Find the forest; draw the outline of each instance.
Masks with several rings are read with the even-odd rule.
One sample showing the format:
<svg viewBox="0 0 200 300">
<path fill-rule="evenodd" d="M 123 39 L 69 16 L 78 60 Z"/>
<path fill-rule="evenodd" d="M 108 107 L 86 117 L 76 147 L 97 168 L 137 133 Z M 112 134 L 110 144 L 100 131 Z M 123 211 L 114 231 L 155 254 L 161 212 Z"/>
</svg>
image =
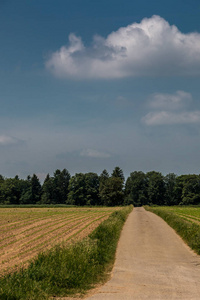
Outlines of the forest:
<svg viewBox="0 0 200 300">
<path fill-rule="evenodd" d="M 151 205 L 200 205 L 200 175 L 191 174 L 178 176 L 172 172 L 164 176 L 159 172 L 153 171 L 145 173 L 141 171 L 135 171 L 130 173 L 129 177 L 125 180 L 123 172 L 120 167 L 115 167 L 111 175 L 104 169 L 100 175 L 92 172 L 86 173 L 77 173 L 72 177 L 67 169 L 59 170 L 58 168 L 51 177 L 48 173 L 42 185 L 36 174 L 29 176 L 25 179 L 20 179 L 17 175 L 13 178 L 6 178 L 0 175 L 0 204 L 2 205 L 51 204 L 61 204 L 81 206 L 117 206 L 133 204 L 134 206 Z"/>
</svg>

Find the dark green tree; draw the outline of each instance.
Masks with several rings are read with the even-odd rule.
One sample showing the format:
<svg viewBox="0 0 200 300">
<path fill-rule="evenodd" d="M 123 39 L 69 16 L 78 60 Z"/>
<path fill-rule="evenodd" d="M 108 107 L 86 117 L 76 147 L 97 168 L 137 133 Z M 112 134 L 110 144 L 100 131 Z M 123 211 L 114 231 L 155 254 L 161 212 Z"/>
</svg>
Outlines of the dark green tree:
<svg viewBox="0 0 200 300">
<path fill-rule="evenodd" d="M 87 201 L 86 202 L 87 205 L 100 205 L 99 188 L 99 177 L 96 173 L 90 172 L 85 174 L 85 178 L 86 194 Z"/>
<path fill-rule="evenodd" d="M 0 177 L 0 204 L 3 204 L 4 203 L 4 199 L 2 191 L 3 188 L 4 178 L 1 174 Z"/>
<path fill-rule="evenodd" d="M 163 175 L 159 172 L 153 171 L 146 173 L 148 185 L 147 191 L 149 204 L 164 205 L 165 203 L 165 190 L 164 179 Z"/>
<path fill-rule="evenodd" d="M 41 199 L 41 194 L 42 190 L 41 185 L 39 179 L 36 174 L 33 174 L 32 178 L 31 179 L 31 189 L 32 199 L 32 203 L 36 203 L 40 201 Z"/>
<path fill-rule="evenodd" d="M 41 204 L 54 204 L 54 192 L 53 177 L 52 179 L 48 173 L 47 175 L 42 186 L 42 193 L 41 200 Z"/>
<path fill-rule="evenodd" d="M 105 168 L 100 175 L 99 178 L 99 193 L 100 201 L 100 205 L 104 205 L 104 198 L 103 200 L 104 191 L 106 184 L 109 178 L 109 174 Z"/>
<path fill-rule="evenodd" d="M 125 179 L 122 169 L 117 166 L 117 168 L 116 166 L 112 173 L 111 177 L 113 177 L 120 178 L 122 180 L 123 184 Z"/>
<path fill-rule="evenodd" d="M 99 204 L 99 179 L 98 174 L 90 172 L 92 173 L 87 173 L 85 174 L 81 173 L 77 173 L 70 179 L 69 186 L 69 191 L 67 203 L 70 204 L 81 206 L 88 205 L 95 205 Z"/>
<path fill-rule="evenodd" d="M 20 177 L 16 176 L 14 177 L 16 178 L 8 178 L 1 181 L 1 193 L 0 191 L 1 197 L 1 203 L 6 204 L 19 204 L 21 195 L 23 192 L 25 186 L 24 181 L 24 180 L 18 178 Z"/>
<path fill-rule="evenodd" d="M 69 189 L 69 182 L 71 177 L 69 172 L 65 169 L 64 168 L 61 172 L 58 168 L 54 173 L 53 180 L 53 194 L 54 202 L 58 204 L 62 204 L 66 203 L 68 195 Z"/>
<path fill-rule="evenodd" d="M 140 206 L 148 204 L 148 183 L 146 175 L 143 172 L 139 171 L 135 171 L 134 173 L 133 171 L 127 179 L 125 186 L 125 190 L 126 204 L 132 204 L 135 206 Z"/>
<path fill-rule="evenodd" d="M 112 177 L 108 178 L 100 192 L 101 202 L 102 200 L 103 205 L 108 206 L 114 206 L 123 205 L 124 203 L 124 199 L 123 182 L 121 178 L 117 177 Z"/>
<path fill-rule="evenodd" d="M 36 174 L 32 174 L 34 175 L 32 177 L 28 176 L 27 179 L 25 183 L 25 187 L 21 196 L 20 200 L 20 204 L 33 204 L 40 203 L 41 198 L 41 194 L 42 190 L 41 185 L 39 179 Z"/>
<path fill-rule="evenodd" d="M 189 175 L 182 176 L 183 182 L 182 181 L 183 185 L 182 189 L 181 202 L 178 204 L 185 205 L 195 205 L 200 204 L 200 176 L 198 175 L 193 174 Z"/>
<path fill-rule="evenodd" d="M 67 202 L 67 204 L 82 206 L 86 205 L 87 200 L 86 197 L 86 190 L 85 175 L 82 173 L 77 173 L 73 176 L 72 176 L 69 182 L 69 192 Z"/>
<path fill-rule="evenodd" d="M 177 205 L 178 203 L 178 201 L 176 195 L 176 188 L 177 176 L 173 173 L 169 173 L 164 177 L 165 189 L 165 205 Z"/>
</svg>

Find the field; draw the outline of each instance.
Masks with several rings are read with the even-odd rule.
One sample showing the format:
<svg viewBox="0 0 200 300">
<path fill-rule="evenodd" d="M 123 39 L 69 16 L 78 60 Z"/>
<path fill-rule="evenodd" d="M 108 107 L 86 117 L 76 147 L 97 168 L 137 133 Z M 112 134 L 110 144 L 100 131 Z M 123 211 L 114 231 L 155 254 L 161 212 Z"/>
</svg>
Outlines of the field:
<svg viewBox="0 0 200 300">
<path fill-rule="evenodd" d="M 165 211 L 174 213 L 175 214 L 184 220 L 194 223 L 199 224 L 200 226 L 200 207 L 182 206 L 174 206 L 170 207 L 158 207 L 152 209 L 157 209 Z"/>
<path fill-rule="evenodd" d="M 22 266 L 26 266 L 29 260 L 35 257 L 39 253 L 51 248 L 55 245 L 61 243 L 69 243 L 75 240 L 80 240 L 85 237 L 95 229 L 103 220 L 107 219 L 112 212 L 120 208 L 70 208 L 64 207 L 52 208 L 48 207 L 44 208 L 22 208 L 18 207 L 12 208 L 8 208 L 0 207 L 0 274 L 4 274 L 4 273 Z"/>
<path fill-rule="evenodd" d="M 13 257 L 22 257 L 22 263 L 26 264 L 28 259 L 34 254 L 40 253 L 24 268 L 19 268 L 14 272 L 6 272 L 0 276 L 0 299 L 37 300 L 43 300 L 52 299 L 56 297 L 65 297 L 74 294 L 82 295 L 96 284 L 101 282 L 105 282 L 109 275 L 115 260 L 115 254 L 121 230 L 128 215 L 132 210 L 132 206 L 120 208 L 73 208 L 51 209 L 37 208 L 33 209 L 1 210 L 5 219 L 2 225 L 2 229 L 10 226 L 10 232 L 18 233 L 17 239 L 10 240 L 11 246 L 5 239 L 3 245 L 10 247 L 10 253 L 15 253 L 9 257 L 9 265 L 13 264 Z M 61 245 L 52 248 L 52 246 L 63 241 Z M 10 233 L 12 239 L 14 233 Z M 45 251 L 48 247 L 52 249 Z M 70 243 L 74 238 L 75 242 Z M 18 255 L 14 252 L 18 250 Z"/>
</svg>

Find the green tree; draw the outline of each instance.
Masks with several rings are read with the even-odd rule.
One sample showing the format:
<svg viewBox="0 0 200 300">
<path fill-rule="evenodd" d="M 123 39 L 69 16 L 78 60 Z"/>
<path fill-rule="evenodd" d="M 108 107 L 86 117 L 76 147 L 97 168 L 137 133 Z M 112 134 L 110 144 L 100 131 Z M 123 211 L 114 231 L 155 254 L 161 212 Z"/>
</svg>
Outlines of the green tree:
<svg viewBox="0 0 200 300">
<path fill-rule="evenodd" d="M 41 192 L 42 190 L 41 185 L 39 179 L 36 174 L 33 174 L 32 178 L 31 179 L 31 189 L 32 199 L 32 203 L 36 203 L 40 201 L 41 197 Z"/>
<path fill-rule="evenodd" d="M 0 204 L 3 204 L 4 202 L 4 200 L 2 192 L 4 180 L 4 178 L 1 174 L 0 177 Z"/>
<path fill-rule="evenodd" d="M 102 200 L 103 205 L 108 206 L 115 206 L 122 205 L 124 204 L 124 200 L 123 183 L 122 179 L 118 177 L 112 177 L 108 178 L 100 192 L 101 202 Z"/>
<path fill-rule="evenodd" d="M 181 200 L 180 204 L 183 205 L 195 205 L 200 204 L 200 176 L 198 175 L 193 174 L 191 175 L 186 175 L 182 177 L 183 181 L 183 185 L 182 190 Z"/>
<path fill-rule="evenodd" d="M 173 173 L 169 173 L 164 177 L 165 189 L 165 205 L 177 205 L 178 203 L 178 201 L 176 195 L 176 188 L 177 176 Z"/>
<path fill-rule="evenodd" d="M 70 179 L 69 186 L 69 190 L 68 199 L 67 203 L 70 204 L 81 206 L 88 205 L 95 205 L 99 204 L 99 178 L 97 174 L 95 173 L 90 172 L 85 174 L 81 173 L 77 173 Z"/>
<path fill-rule="evenodd" d="M 125 186 L 125 190 L 126 204 L 132 204 L 135 206 L 140 206 L 148 204 L 148 184 L 146 174 L 140 171 L 135 171 L 134 173 L 133 171 L 127 179 Z"/>
<path fill-rule="evenodd" d="M 100 201 L 100 205 L 104 205 L 104 201 L 103 197 L 104 193 L 104 189 L 109 178 L 109 174 L 105 168 L 100 175 L 99 178 L 99 191 Z"/>
<path fill-rule="evenodd" d="M 86 205 L 87 200 L 86 199 L 86 192 L 85 175 L 82 173 L 77 173 L 73 176 L 72 176 L 69 182 L 69 192 L 68 197 L 67 204 L 82 206 Z"/>
<path fill-rule="evenodd" d="M 20 204 L 33 204 L 40 203 L 41 198 L 41 194 L 42 190 L 41 185 L 39 179 L 36 174 L 32 174 L 34 175 L 32 177 L 28 176 L 27 179 L 25 183 L 25 187 L 21 196 L 20 200 Z"/>
<path fill-rule="evenodd" d="M 54 202 L 57 203 L 62 204 L 66 203 L 68 195 L 69 189 L 69 182 L 71 177 L 69 172 L 65 169 L 64 168 L 61 172 L 58 168 L 54 173 L 53 180 L 53 194 Z"/>
<path fill-rule="evenodd" d="M 122 169 L 117 166 L 117 168 L 116 166 L 112 173 L 111 177 L 113 177 L 120 178 L 122 180 L 123 184 L 125 179 Z"/>
<path fill-rule="evenodd" d="M 86 204 L 89 205 L 100 205 L 99 190 L 99 177 L 96 173 L 90 172 L 85 174 L 85 178 L 86 194 L 86 200 L 87 198 Z"/>
<path fill-rule="evenodd" d="M 123 172 L 119 167 L 115 167 L 115 168 L 112 173 L 111 177 L 109 177 L 109 173 L 105 170 L 101 173 L 100 178 L 100 186 L 99 191 L 101 202 L 102 205 L 109 206 L 114 206 L 123 205 L 124 203 L 124 192 L 123 188 L 124 180 L 124 176 Z"/>
<path fill-rule="evenodd" d="M 165 201 L 165 190 L 164 179 L 163 175 L 159 172 L 153 171 L 146 173 L 148 185 L 147 191 L 148 195 L 148 200 L 150 204 L 163 205 L 164 205 Z"/>
<path fill-rule="evenodd" d="M 54 193 L 53 188 L 54 190 L 53 181 L 53 177 L 52 179 L 48 173 L 47 175 L 42 186 L 42 193 L 41 200 L 41 204 L 54 204 L 54 200 L 53 195 L 54 197 Z"/>
<path fill-rule="evenodd" d="M 20 177 L 16 176 L 14 177 L 16 178 L 9 178 L 1 180 L 1 203 L 4 204 L 19 204 L 21 195 L 23 193 L 24 185 L 24 180 L 18 178 Z"/>
</svg>

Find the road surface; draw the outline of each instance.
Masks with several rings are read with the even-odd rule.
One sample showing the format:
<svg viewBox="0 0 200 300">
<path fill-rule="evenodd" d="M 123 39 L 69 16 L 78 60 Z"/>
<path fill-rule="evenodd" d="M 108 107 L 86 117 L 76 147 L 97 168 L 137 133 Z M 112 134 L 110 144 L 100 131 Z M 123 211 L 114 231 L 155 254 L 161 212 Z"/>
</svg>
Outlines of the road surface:
<svg viewBox="0 0 200 300">
<path fill-rule="evenodd" d="M 190 250 L 176 233 L 160 218 L 154 214 L 143 209 L 145 208 L 135 208 L 129 216 L 126 222 L 121 235 L 117 251 L 116 260 L 112 274 L 112 278 L 93 295 L 85 299 L 90 300 L 141 300 L 145 299 L 152 300 L 171 300 L 175 299 L 186 300 L 200 300 L 200 256 L 198 256 Z"/>
</svg>

